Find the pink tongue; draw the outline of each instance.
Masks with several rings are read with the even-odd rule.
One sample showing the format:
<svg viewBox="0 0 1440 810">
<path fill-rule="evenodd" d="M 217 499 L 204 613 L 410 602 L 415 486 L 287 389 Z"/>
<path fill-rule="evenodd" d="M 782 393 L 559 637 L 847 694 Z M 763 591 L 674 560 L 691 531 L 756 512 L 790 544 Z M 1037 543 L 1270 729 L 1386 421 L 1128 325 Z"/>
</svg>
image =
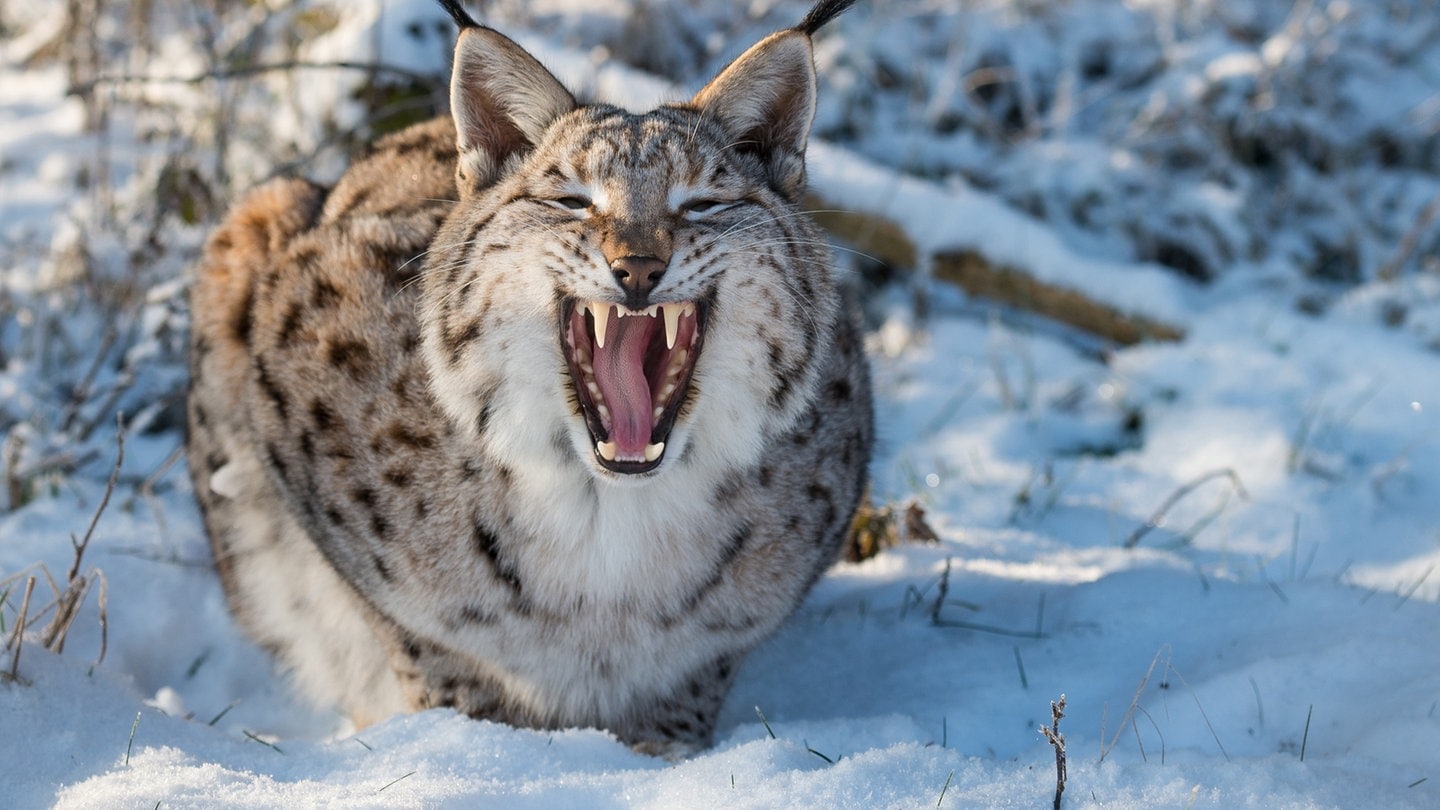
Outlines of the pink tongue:
<svg viewBox="0 0 1440 810">
<path fill-rule="evenodd" d="M 646 317 L 619 317 L 617 313 L 610 318 L 604 347 L 596 347 L 593 354 L 595 377 L 611 415 L 610 440 L 616 444 L 617 458 L 624 460 L 638 460 L 643 458 L 645 446 L 650 442 L 652 401 L 649 382 L 644 373 L 644 360 L 657 319 Z"/>
</svg>

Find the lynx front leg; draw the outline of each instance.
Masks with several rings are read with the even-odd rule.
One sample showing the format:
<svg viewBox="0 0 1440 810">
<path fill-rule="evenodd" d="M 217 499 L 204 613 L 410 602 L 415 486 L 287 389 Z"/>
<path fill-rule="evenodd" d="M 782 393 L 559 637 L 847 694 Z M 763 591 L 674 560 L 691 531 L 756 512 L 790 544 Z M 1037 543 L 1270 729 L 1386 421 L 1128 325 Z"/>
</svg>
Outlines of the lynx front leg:
<svg viewBox="0 0 1440 810">
<path fill-rule="evenodd" d="M 638 752 L 675 761 L 692 755 L 710 746 L 713 741 L 715 723 L 724 698 L 730 689 L 739 661 L 735 655 L 724 655 L 697 669 L 668 696 L 639 708 L 630 727 L 613 729 L 618 736 Z"/>
<path fill-rule="evenodd" d="M 476 670 L 476 662 L 455 655 L 432 643 L 397 631 L 394 638 L 390 661 L 411 710 L 421 710 L 439 707 L 449 707 L 472 718 L 519 725 L 537 725 L 536 720 L 507 697 L 504 687 L 498 680 Z"/>
</svg>

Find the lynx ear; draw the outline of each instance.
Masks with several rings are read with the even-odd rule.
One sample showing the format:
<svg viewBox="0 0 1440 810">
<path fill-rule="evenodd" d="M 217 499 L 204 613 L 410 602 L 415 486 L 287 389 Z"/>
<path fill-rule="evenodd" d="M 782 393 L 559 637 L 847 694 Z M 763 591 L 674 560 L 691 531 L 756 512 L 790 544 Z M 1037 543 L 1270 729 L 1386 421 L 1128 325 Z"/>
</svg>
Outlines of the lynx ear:
<svg viewBox="0 0 1440 810">
<path fill-rule="evenodd" d="M 478 25 L 462 29 L 457 42 L 451 86 L 451 107 L 456 127 L 459 158 L 456 177 L 463 195 L 493 183 L 506 159 L 534 147 L 554 120 L 576 108 L 576 101 L 560 82 L 528 52 L 500 33 Z"/>
<path fill-rule="evenodd" d="M 802 29 L 789 29 L 772 35 L 751 48 L 728 66 L 693 98 L 692 104 L 721 123 L 733 138 L 732 148 L 757 154 L 765 164 L 773 186 L 791 200 L 798 200 L 805 189 L 804 153 L 815 110 L 816 82 L 810 37 Z"/>
</svg>

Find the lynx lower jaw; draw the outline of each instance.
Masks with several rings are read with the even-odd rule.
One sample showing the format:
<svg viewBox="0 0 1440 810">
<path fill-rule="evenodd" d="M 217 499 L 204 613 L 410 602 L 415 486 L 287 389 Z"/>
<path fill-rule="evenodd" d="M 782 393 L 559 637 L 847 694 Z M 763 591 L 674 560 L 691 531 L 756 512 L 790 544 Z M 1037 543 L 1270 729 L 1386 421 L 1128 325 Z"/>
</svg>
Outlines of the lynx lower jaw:
<svg viewBox="0 0 1440 810">
<path fill-rule="evenodd" d="M 617 444 L 612 441 L 601 441 L 596 443 L 596 451 L 604 459 L 608 461 L 643 461 L 640 458 L 617 458 Z M 652 462 L 660 458 L 665 448 L 665 442 L 648 443 L 644 448 L 643 457 L 644 462 Z"/>
<path fill-rule="evenodd" d="M 694 314 L 694 304 L 689 302 L 656 304 L 642 310 L 636 311 L 621 305 L 598 301 L 592 301 L 585 304 L 593 319 L 595 340 L 598 348 L 604 348 L 612 309 L 616 311 L 617 317 L 656 317 L 657 313 L 663 318 L 665 327 L 666 349 L 673 349 L 675 345 L 681 316 Z"/>
</svg>

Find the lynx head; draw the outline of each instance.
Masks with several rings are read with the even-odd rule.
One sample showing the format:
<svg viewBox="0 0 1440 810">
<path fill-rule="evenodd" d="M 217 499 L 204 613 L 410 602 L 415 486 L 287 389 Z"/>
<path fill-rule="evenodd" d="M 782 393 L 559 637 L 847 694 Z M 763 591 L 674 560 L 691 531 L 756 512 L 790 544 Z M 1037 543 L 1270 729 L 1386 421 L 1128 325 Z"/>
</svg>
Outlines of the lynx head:
<svg viewBox="0 0 1440 810">
<path fill-rule="evenodd" d="M 515 42 L 472 21 L 449 0 L 443 3 L 461 23 L 451 89 L 460 202 L 433 244 L 425 283 L 428 320 L 425 344 L 437 398 L 453 419 L 478 430 L 493 453 L 520 465 L 543 453 L 586 465 L 601 479 L 641 481 L 690 457 L 727 468 L 756 462 L 767 436 L 791 424 L 808 401 L 816 376 L 825 325 L 841 315 L 828 252 L 798 207 L 805 188 L 804 154 L 816 99 L 810 35 L 853 0 L 825 0 L 798 27 L 773 34 L 739 57 L 690 100 L 638 114 L 607 105 L 581 105 L 551 73 Z"/>
</svg>

